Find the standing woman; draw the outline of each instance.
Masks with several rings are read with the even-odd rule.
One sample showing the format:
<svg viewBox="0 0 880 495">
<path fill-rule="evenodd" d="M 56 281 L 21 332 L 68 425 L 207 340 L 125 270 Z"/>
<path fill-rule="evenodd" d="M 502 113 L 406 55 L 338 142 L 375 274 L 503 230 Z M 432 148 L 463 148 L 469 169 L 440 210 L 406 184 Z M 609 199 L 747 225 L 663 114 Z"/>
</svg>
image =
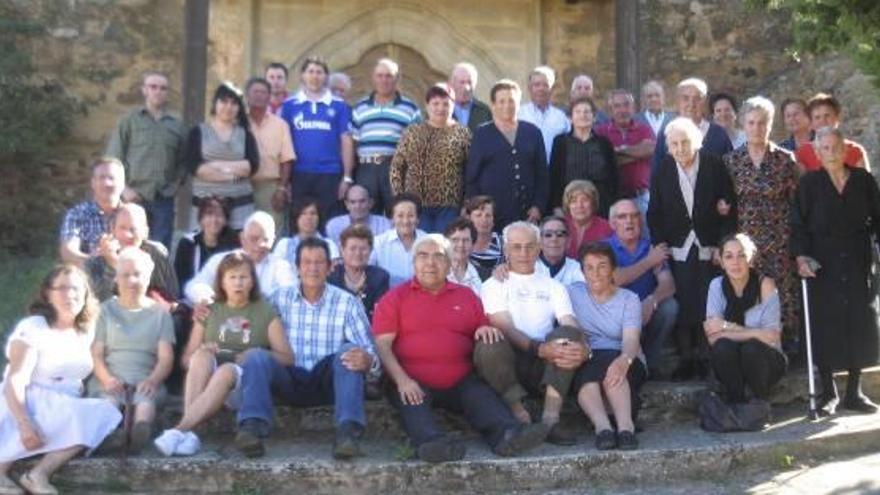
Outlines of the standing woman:
<svg viewBox="0 0 880 495">
<path fill-rule="evenodd" d="M 7 476 L 14 461 L 38 455 L 46 454 L 19 479 L 19 484 L 30 493 L 59 493 L 49 482 L 51 475 L 84 449 L 94 449 L 116 427 L 122 417 L 118 410 L 107 400 L 81 398 L 83 387 L 82 381 L 92 372 L 93 364 L 89 348 L 94 337 L 93 323 L 97 313 L 97 303 L 88 286 L 83 271 L 72 265 L 59 265 L 52 270 L 42 282 L 39 294 L 30 309 L 33 315 L 20 321 L 8 339 L 5 352 L 8 362 L 4 376 L 0 401 L 0 493 L 25 493 Z"/>
<path fill-rule="evenodd" d="M 193 203 L 190 225 L 196 224 L 199 198 L 212 195 L 228 199 L 230 204 L 229 226 L 234 230 L 242 230 L 245 220 L 254 210 L 254 196 L 250 178 L 259 168 L 258 144 L 249 130 L 249 125 L 241 91 L 230 82 L 223 82 L 217 89 L 212 100 L 210 119 L 194 127 L 190 132 L 187 144 L 186 162 L 193 177 Z"/>
<path fill-rule="evenodd" d="M 789 250 L 788 241 L 791 235 L 791 228 L 788 221 L 797 186 L 797 166 L 791 153 L 770 142 L 769 137 L 773 126 L 774 108 L 772 101 L 760 96 L 747 99 L 743 106 L 741 114 L 747 144 L 723 156 L 723 160 L 732 178 L 737 199 L 738 225 L 737 230 L 748 235 L 756 243 L 758 255 L 752 263 L 758 272 L 775 280 L 778 287 L 782 309 L 783 336 L 796 341 L 799 330 L 798 283 L 796 277 L 796 268 Z"/>
<path fill-rule="evenodd" d="M 453 119 L 454 92 L 446 83 L 438 83 L 428 89 L 426 96 L 427 121 L 411 126 L 404 132 L 391 163 L 390 180 L 392 191 L 395 195 L 405 192 L 417 195 L 421 198 L 420 228 L 428 233 L 443 232 L 448 224 L 458 216 L 463 196 L 463 176 L 471 139 L 470 130 Z"/>
<path fill-rule="evenodd" d="M 606 218 L 611 204 L 616 201 L 619 191 L 619 173 L 613 145 L 607 138 L 594 134 L 592 130 L 596 110 L 593 101 L 588 98 L 582 98 L 574 101 L 571 106 L 572 131 L 567 134 L 560 134 L 554 139 L 550 163 L 550 208 L 562 208 L 563 200 L 563 192 L 568 184 L 575 180 L 586 180 L 592 182 L 598 191 L 600 200 L 597 213 Z"/>
<path fill-rule="evenodd" d="M 810 316 L 814 351 L 822 385 L 821 408 L 825 414 L 834 414 L 839 400 L 832 373 L 839 370 L 848 370 L 848 383 L 842 406 L 847 409 L 865 413 L 875 413 L 879 407 L 862 394 L 860 384 L 861 369 L 878 363 L 878 332 L 876 308 L 876 289 L 869 286 L 873 243 L 880 231 L 880 193 L 872 175 L 864 169 L 844 165 L 845 152 L 844 136 L 839 129 L 824 127 L 817 130 L 814 146 L 822 163 L 822 169 L 808 173 L 801 178 L 792 214 L 791 251 L 796 257 L 799 275 L 809 279 Z M 810 266 L 810 258 L 818 262 L 821 267 Z"/>
<path fill-rule="evenodd" d="M 746 143 L 746 136 L 743 130 L 737 128 L 737 112 L 736 114 L 737 103 L 734 97 L 726 93 L 717 93 L 709 98 L 709 105 L 713 122 L 723 128 L 726 131 L 734 151 Z"/>
</svg>

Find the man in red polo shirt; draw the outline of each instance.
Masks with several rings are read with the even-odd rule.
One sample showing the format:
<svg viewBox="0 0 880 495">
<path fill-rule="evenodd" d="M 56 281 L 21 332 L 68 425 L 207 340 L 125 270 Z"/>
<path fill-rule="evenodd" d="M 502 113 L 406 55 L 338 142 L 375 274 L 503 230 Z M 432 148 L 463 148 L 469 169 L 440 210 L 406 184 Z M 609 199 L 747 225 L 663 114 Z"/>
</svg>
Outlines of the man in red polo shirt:
<svg viewBox="0 0 880 495">
<path fill-rule="evenodd" d="M 807 102 L 807 112 L 811 120 L 811 127 L 814 132 L 823 127 L 829 127 L 836 128 L 840 126 L 842 107 L 838 100 L 833 96 L 823 93 L 818 93 Z M 846 138 L 844 142 L 845 149 L 844 163 L 848 166 L 858 168 L 864 168 L 870 171 L 870 167 L 866 151 L 862 145 Z M 805 171 L 813 171 L 821 168 L 821 162 L 816 152 L 812 142 L 807 142 L 800 145 L 797 150 L 795 156 L 798 163 Z"/>
<path fill-rule="evenodd" d="M 509 409 L 493 390 L 473 373 L 472 357 L 476 340 L 492 345 L 504 338 L 499 330 L 489 325 L 480 300 L 470 288 L 446 281 L 450 266 L 451 243 L 439 234 L 428 234 L 413 245 L 415 278 L 389 291 L 376 305 L 373 321 L 373 327 L 378 353 L 386 371 L 396 386 L 396 391 L 389 393 L 389 399 L 400 413 L 404 428 L 421 459 L 430 462 L 442 462 L 462 459 L 465 453 L 465 446 L 449 437 L 437 424 L 431 406 L 438 406 L 462 413 L 475 430 L 479 431 L 498 455 L 513 456 L 543 443 L 547 433 L 547 427 L 541 424 L 523 425 L 515 419 Z"/>
</svg>

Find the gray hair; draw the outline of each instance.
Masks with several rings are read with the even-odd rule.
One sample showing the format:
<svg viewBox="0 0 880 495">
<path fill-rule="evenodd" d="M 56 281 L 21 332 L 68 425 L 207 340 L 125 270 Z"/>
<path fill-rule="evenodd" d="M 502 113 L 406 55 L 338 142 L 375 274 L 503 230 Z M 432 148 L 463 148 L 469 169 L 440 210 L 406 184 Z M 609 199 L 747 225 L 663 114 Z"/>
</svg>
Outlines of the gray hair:
<svg viewBox="0 0 880 495">
<path fill-rule="evenodd" d="M 625 198 L 615 201 L 617 202 L 613 203 L 609 209 L 609 213 L 608 218 L 610 220 L 616 217 L 619 208 L 622 204 L 627 203 L 631 204 L 635 208 L 638 210 L 638 206 L 633 199 Z M 640 217 L 641 220 L 641 214 Z"/>
<path fill-rule="evenodd" d="M 415 255 L 420 247 L 425 244 L 434 244 L 444 255 L 447 259 L 451 259 L 452 244 L 447 238 L 440 234 L 436 233 L 430 233 L 418 238 L 414 243 L 412 249 L 413 256 Z"/>
<path fill-rule="evenodd" d="M 652 88 L 656 89 L 663 95 L 665 95 L 665 90 L 663 86 L 659 81 L 655 80 L 650 80 L 643 85 L 641 89 L 642 94 L 643 94 Z"/>
<path fill-rule="evenodd" d="M 571 90 L 574 90 L 576 86 L 578 81 L 582 79 L 585 79 L 589 81 L 591 86 L 594 86 L 594 82 L 592 78 L 588 75 L 584 74 L 580 74 L 580 75 L 575 76 L 572 81 Z"/>
<path fill-rule="evenodd" d="M 677 88 L 679 91 L 686 87 L 693 87 L 697 89 L 700 93 L 704 99 L 708 94 L 708 84 L 702 79 L 693 77 L 685 79 L 678 83 Z"/>
<path fill-rule="evenodd" d="M 119 252 L 117 264 L 118 268 L 124 262 L 132 262 L 135 266 L 139 268 L 145 278 L 149 278 L 155 268 L 155 264 L 151 257 L 144 251 L 137 247 L 132 246 L 123 249 Z M 120 270 L 117 269 L 117 275 Z"/>
<path fill-rule="evenodd" d="M 387 58 L 380 58 L 376 63 L 374 69 L 383 66 L 387 68 L 397 80 L 399 78 L 400 73 L 399 69 L 399 65 L 393 59 Z"/>
<path fill-rule="evenodd" d="M 332 86 L 335 81 L 341 81 L 345 85 L 347 89 L 351 89 L 352 83 L 350 77 L 346 74 L 342 72 L 332 72 L 328 77 L 328 85 Z"/>
<path fill-rule="evenodd" d="M 813 144 L 814 148 L 818 150 L 819 144 L 822 139 L 830 135 L 834 135 L 843 143 L 845 139 L 845 135 L 839 128 L 835 128 L 830 126 L 826 126 L 816 130 L 814 139 Z"/>
<path fill-rule="evenodd" d="M 268 238 L 274 239 L 276 234 L 275 229 L 276 229 L 274 220 L 271 215 L 263 211 L 255 211 L 245 220 L 242 231 L 245 231 L 253 225 L 260 227 Z"/>
<path fill-rule="evenodd" d="M 690 118 L 683 117 L 679 117 L 672 120 L 666 127 L 664 132 L 666 137 L 667 149 L 669 146 L 670 135 L 674 132 L 682 132 L 690 142 L 692 150 L 696 151 L 702 148 L 703 134 L 697 126 Z"/>
<path fill-rule="evenodd" d="M 453 68 L 451 74 L 453 74 L 460 69 L 466 71 L 470 75 L 472 87 L 476 89 L 478 78 L 478 72 L 476 67 L 471 63 L 462 61 L 456 64 Z"/>
<path fill-rule="evenodd" d="M 534 236 L 536 242 L 540 242 L 541 231 L 537 226 L 529 222 L 523 221 L 516 221 L 507 225 L 503 230 L 502 236 L 504 244 L 507 244 L 509 240 L 509 236 L 512 231 L 518 229 L 526 230 Z"/>
<path fill-rule="evenodd" d="M 621 88 L 617 88 L 610 91 L 607 100 L 610 105 L 612 99 L 616 96 L 623 96 L 627 98 L 629 102 L 635 103 L 634 95 L 630 91 Z"/>
<path fill-rule="evenodd" d="M 770 100 L 762 96 L 755 96 L 746 100 L 743 104 L 741 110 L 741 120 L 745 121 L 745 117 L 748 113 L 755 112 L 759 112 L 767 119 L 768 127 L 772 127 L 775 111 L 775 106 Z"/>
<path fill-rule="evenodd" d="M 536 75 L 541 75 L 547 78 L 548 86 L 552 88 L 555 83 L 556 75 L 554 70 L 550 67 L 546 65 L 542 65 L 537 67 L 536 67 L 530 72 L 529 77 L 529 82 L 531 82 L 532 77 Z"/>
</svg>

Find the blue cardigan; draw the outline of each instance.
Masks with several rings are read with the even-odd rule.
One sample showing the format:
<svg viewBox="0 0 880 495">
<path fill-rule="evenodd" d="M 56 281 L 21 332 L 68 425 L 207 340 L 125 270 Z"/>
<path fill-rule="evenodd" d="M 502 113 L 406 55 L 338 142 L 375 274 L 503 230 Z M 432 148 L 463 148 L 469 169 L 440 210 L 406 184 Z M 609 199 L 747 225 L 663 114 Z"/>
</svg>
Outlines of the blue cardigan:
<svg viewBox="0 0 880 495">
<path fill-rule="evenodd" d="M 716 155 L 720 158 L 725 154 L 733 150 L 731 142 L 725 130 L 716 124 L 710 122 L 709 128 L 702 142 L 702 150 Z M 652 161 L 652 179 L 656 174 L 659 166 L 663 159 L 668 153 L 664 128 L 658 136 Z"/>
</svg>

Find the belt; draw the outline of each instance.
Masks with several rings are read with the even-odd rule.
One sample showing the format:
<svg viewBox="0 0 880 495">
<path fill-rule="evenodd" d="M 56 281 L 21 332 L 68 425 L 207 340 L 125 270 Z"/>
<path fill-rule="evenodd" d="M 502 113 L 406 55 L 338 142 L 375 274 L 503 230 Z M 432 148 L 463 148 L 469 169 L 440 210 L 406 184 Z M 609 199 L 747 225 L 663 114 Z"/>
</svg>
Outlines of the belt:
<svg viewBox="0 0 880 495">
<path fill-rule="evenodd" d="M 382 165 L 388 162 L 392 159 L 393 155 L 383 155 L 375 154 L 377 155 L 358 156 L 359 163 L 364 164 Z"/>
<path fill-rule="evenodd" d="M 234 197 L 227 197 L 223 198 L 230 209 L 234 209 L 234 208 L 248 205 L 254 203 L 254 195 L 252 194 L 242 196 Z M 191 202 L 193 207 L 198 207 L 202 197 L 193 196 Z"/>
</svg>

